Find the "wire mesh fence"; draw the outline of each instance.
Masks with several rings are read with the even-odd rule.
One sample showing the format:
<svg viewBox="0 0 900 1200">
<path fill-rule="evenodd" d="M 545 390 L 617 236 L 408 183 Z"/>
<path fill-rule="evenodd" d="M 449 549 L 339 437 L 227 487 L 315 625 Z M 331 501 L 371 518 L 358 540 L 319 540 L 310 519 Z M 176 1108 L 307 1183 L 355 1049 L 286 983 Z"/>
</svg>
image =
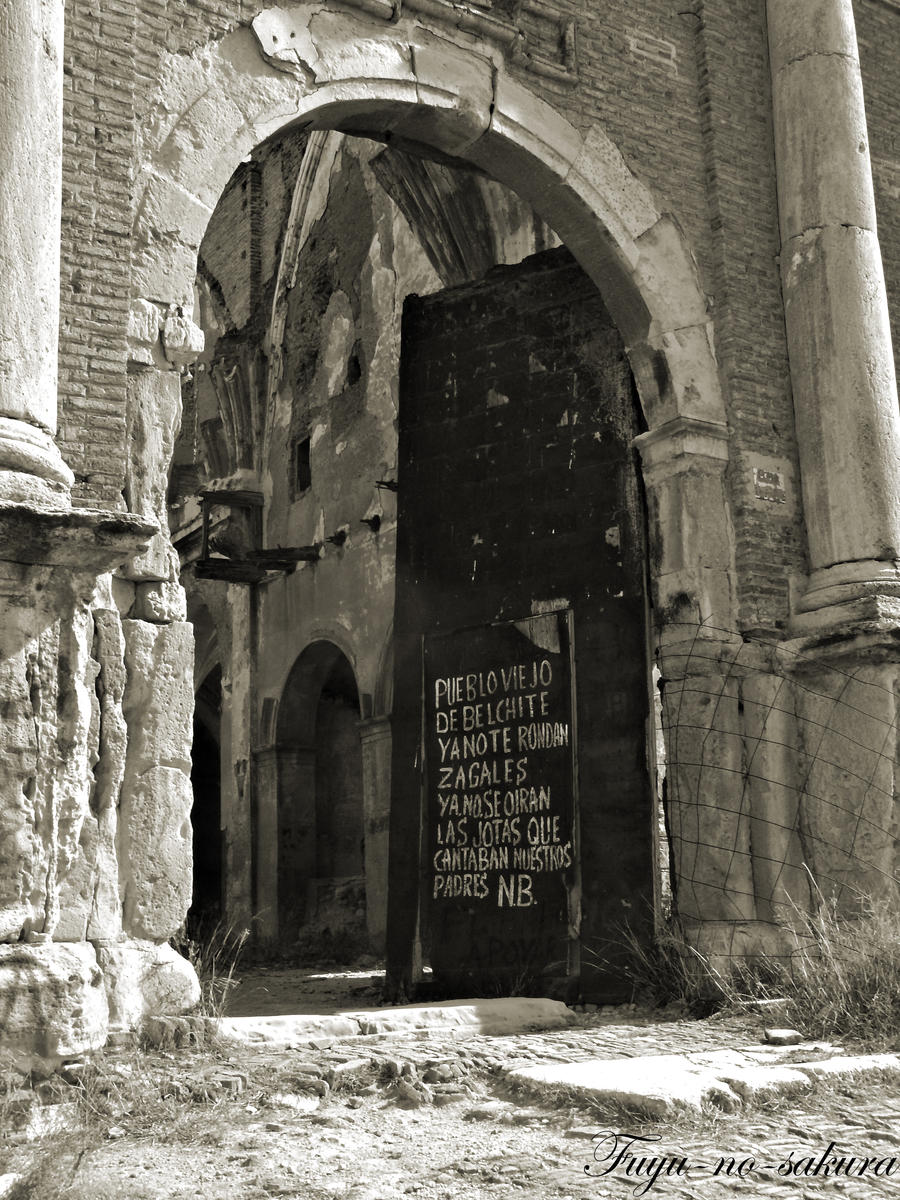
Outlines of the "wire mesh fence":
<svg viewBox="0 0 900 1200">
<path fill-rule="evenodd" d="M 890 904 L 896 900 L 898 821 L 894 799 L 897 753 L 896 665 L 869 655 L 854 664 L 829 656 L 830 646 L 807 647 L 710 626 L 667 626 L 658 665 L 664 764 L 660 768 L 673 909 L 682 923 L 712 940 L 719 955 L 743 957 L 761 950 L 787 953 L 806 916 L 824 903 L 849 916 L 871 901 Z"/>
</svg>

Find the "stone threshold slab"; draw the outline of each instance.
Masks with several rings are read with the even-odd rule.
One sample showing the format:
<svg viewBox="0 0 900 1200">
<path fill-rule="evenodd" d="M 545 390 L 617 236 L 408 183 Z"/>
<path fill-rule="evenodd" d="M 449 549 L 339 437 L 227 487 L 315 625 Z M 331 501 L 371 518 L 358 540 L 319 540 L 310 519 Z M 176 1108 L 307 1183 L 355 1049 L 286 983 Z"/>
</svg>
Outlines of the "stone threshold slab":
<svg viewBox="0 0 900 1200">
<path fill-rule="evenodd" d="M 773 1098 L 811 1091 L 816 1079 L 891 1074 L 900 1075 L 900 1056 L 892 1054 L 844 1056 L 835 1047 L 808 1043 L 784 1048 L 763 1047 L 703 1052 L 685 1055 L 667 1054 L 615 1059 L 595 1059 L 573 1063 L 551 1063 L 508 1070 L 506 1080 L 544 1097 L 562 1089 L 579 1099 L 613 1103 L 642 1114 L 660 1118 L 672 1118 L 682 1114 L 698 1114 L 705 1103 L 733 1112 L 743 1105 L 764 1102 Z"/>
<path fill-rule="evenodd" d="M 516 998 L 473 999 L 384 1008 L 346 1011 L 328 1015 L 295 1015 L 224 1017 L 214 1023 L 219 1037 L 238 1042 L 281 1046 L 376 1035 L 414 1033 L 425 1031 L 499 1035 L 531 1030 L 554 1030 L 572 1026 L 575 1022 L 572 1012 L 564 1003 L 548 999 Z"/>
</svg>

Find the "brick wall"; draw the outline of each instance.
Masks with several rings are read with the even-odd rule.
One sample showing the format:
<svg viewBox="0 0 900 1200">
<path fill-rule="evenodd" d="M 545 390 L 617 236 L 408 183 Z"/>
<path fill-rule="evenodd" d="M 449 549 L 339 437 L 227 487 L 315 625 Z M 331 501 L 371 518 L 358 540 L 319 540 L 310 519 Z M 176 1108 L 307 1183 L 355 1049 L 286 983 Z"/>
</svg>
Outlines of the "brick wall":
<svg viewBox="0 0 900 1200">
<path fill-rule="evenodd" d="M 898 61 L 900 57 L 900 6 L 883 0 L 856 0 L 855 9 L 874 182 L 879 236 L 887 286 L 895 361 L 900 375 L 900 122 L 898 118 L 897 91 Z"/>
<path fill-rule="evenodd" d="M 63 455 L 75 474 L 74 503 L 89 507 L 125 507 L 122 495 L 126 449 L 125 386 L 128 306 L 130 289 L 130 238 L 135 206 L 136 130 L 157 82 L 160 57 L 164 51 L 184 52 L 222 35 L 241 21 L 250 20 L 260 5 L 244 3 L 171 2 L 160 0 L 67 0 L 66 15 L 59 414 L 59 441 Z"/>
<path fill-rule="evenodd" d="M 61 288 L 59 437 L 62 453 L 77 477 L 73 493 L 76 503 L 109 508 L 123 507 L 125 444 L 125 386 L 134 136 L 133 71 L 130 57 L 121 51 L 135 42 L 135 6 L 122 0 L 68 0 L 65 13 L 63 205 L 61 240 Z"/>
<path fill-rule="evenodd" d="M 650 0 L 637 4 L 616 0 L 599 5 L 585 1 L 561 5 L 578 19 L 581 80 L 573 94 L 549 88 L 543 93 L 582 128 L 598 119 L 637 175 L 652 188 L 662 210 L 672 212 L 685 231 L 700 266 L 715 323 L 715 342 L 731 430 L 730 485 L 735 525 L 741 623 L 746 629 L 775 630 L 783 626 L 787 614 L 789 574 L 805 570 L 805 548 L 799 503 L 784 507 L 756 502 L 752 467 L 764 457 L 784 461 L 786 474 L 797 481 L 795 437 L 777 258 L 779 243 L 764 0 L 698 0 L 676 5 Z M 534 89 L 535 78 L 522 73 L 522 82 Z"/>
<path fill-rule="evenodd" d="M 726 5 L 714 0 L 697 5 L 696 49 L 713 280 L 712 293 L 717 353 L 721 366 L 732 438 L 730 476 L 739 581 L 740 617 L 743 629 L 764 631 L 784 627 L 788 606 L 788 574 L 804 570 L 805 550 L 800 505 L 761 505 L 755 500 L 752 468 L 759 455 L 788 461 L 793 479 L 798 479 L 793 431 L 793 412 L 778 265 L 779 239 L 764 3 L 748 0 Z"/>
</svg>

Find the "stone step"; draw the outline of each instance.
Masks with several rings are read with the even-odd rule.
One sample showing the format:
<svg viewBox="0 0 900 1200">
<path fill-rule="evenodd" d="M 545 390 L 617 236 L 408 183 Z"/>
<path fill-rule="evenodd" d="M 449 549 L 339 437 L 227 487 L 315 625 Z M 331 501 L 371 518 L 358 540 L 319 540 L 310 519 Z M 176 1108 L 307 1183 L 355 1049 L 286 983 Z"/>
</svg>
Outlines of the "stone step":
<svg viewBox="0 0 900 1200">
<path fill-rule="evenodd" d="M 551 1030 L 570 1026 L 574 1019 L 571 1010 L 562 1002 L 541 998 L 512 997 L 491 999 L 473 999 L 343 1012 L 327 1015 L 307 1015 L 256 1017 L 223 1017 L 216 1024 L 217 1035 L 225 1040 L 275 1046 L 316 1045 L 348 1038 L 427 1031 L 444 1032 L 465 1031 L 475 1034 L 504 1035 L 531 1029 Z"/>
<path fill-rule="evenodd" d="M 692 1055 L 648 1055 L 625 1059 L 595 1059 L 574 1063 L 545 1062 L 537 1066 L 517 1067 L 505 1072 L 506 1080 L 539 1096 L 551 1096 L 563 1089 L 576 1100 L 611 1102 L 650 1116 L 670 1119 L 686 1113 L 698 1114 L 705 1103 L 730 1112 L 748 1104 L 811 1090 L 814 1079 L 869 1075 L 900 1074 L 900 1056 L 891 1054 L 821 1058 L 822 1046 L 808 1043 L 809 1061 L 798 1054 L 805 1046 L 792 1046 L 780 1063 L 770 1047 L 763 1063 L 758 1048 L 709 1052 Z"/>
</svg>

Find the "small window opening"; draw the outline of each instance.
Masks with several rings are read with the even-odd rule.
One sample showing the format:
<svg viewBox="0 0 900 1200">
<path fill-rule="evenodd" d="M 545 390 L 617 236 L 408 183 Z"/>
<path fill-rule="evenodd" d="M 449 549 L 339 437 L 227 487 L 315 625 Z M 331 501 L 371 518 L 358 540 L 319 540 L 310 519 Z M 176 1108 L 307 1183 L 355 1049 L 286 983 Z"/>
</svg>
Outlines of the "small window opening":
<svg viewBox="0 0 900 1200">
<path fill-rule="evenodd" d="M 305 492 L 311 487 L 310 438 L 295 441 L 293 454 L 294 474 L 294 490 L 295 496 L 299 496 Z"/>
<path fill-rule="evenodd" d="M 360 346 L 358 341 L 354 347 L 348 362 L 347 371 L 347 382 L 348 386 L 354 386 L 360 379 L 362 374 L 362 370 L 359 351 L 360 351 Z"/>
</svg>

